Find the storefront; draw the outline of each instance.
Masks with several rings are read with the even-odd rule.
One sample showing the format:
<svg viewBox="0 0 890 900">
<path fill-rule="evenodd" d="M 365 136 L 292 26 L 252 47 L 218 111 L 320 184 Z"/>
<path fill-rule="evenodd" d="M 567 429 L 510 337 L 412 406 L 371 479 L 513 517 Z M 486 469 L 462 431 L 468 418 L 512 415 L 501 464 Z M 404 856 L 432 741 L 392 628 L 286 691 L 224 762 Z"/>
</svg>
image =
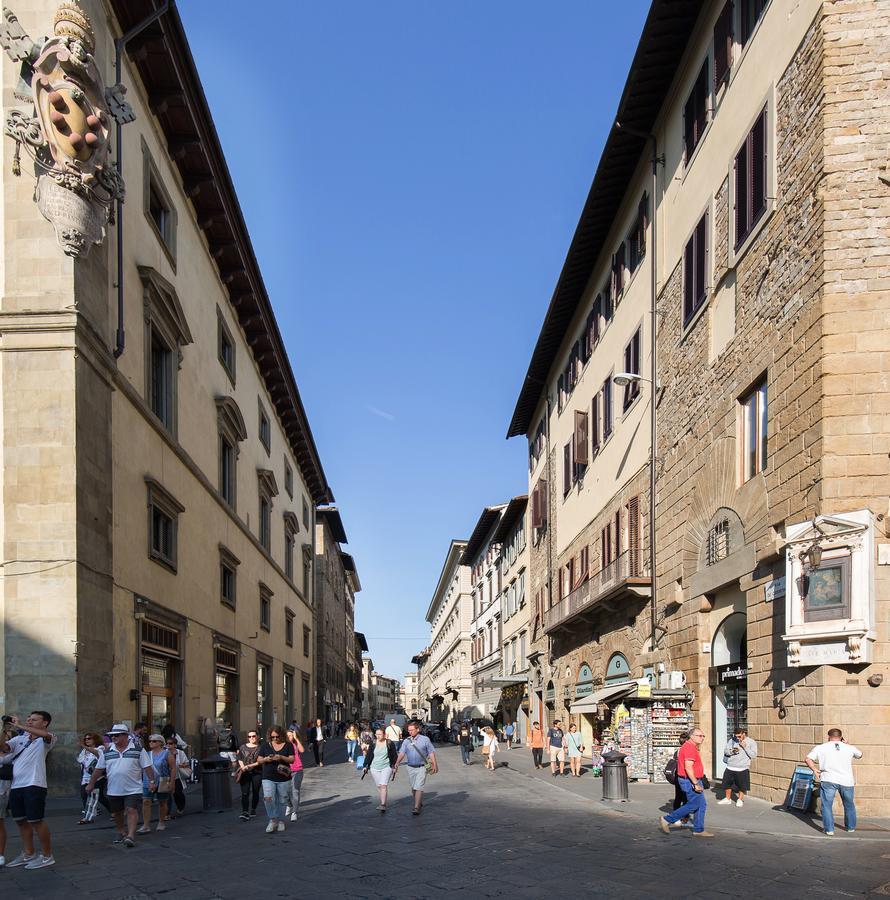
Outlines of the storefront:
<svg viewBox="0 0 890 900">
<path fill-rule="evenodd" d="M 239 653 L 236 648 L 217 644 L 214 649 L 215 655 L 215 721 L 218 728 L 231 722 L 237 730 L 239 724 L 238 705 L 238 675 Z"/>
<path fill-rule="evenodd" d="M 748 671 L 746 639 L 746 629 L 747 619 L 744 613 L 735 612 L 728 616 L 719 626 L 712 642 L 712 665 L 709 669 L 709 684 L 712 696 L 712 733 L 713 777 L 720 778 L 723 772 L 722 750 L 736 727 L 747 728 L 747 681 Z"/>
<path fill-rule="evenodd" d="M 181 633 L 179 629 L 149 618 L 145 618 L 141 620 L 140 639 L 140 664 L 139 720 L 145 722 L 153 732 L 159 732 L 163 726 L 170 724 L 177 728 L 182 728 L 178 719 L 181 675 Z"/>
<path fill-rule="evenodd" d="M 500 724 L 516 723 L 516 733 L 520 741 L 526 743 L 530 729 L 528 685 L 525 674 L 494 677 L 493 682 L 501 684 L 501 694 L 496 717 Z"/>
</svg>

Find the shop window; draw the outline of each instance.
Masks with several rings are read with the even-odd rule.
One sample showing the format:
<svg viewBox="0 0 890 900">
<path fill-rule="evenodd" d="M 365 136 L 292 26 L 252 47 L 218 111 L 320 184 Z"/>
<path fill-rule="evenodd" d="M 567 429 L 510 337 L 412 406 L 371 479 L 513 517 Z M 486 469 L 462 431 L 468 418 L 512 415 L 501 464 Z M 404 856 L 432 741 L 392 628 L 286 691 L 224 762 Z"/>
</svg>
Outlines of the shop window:
<svg viewBox="0 0 890 900">
<path fill-rule="evenodd" d="M 223 726 L 229 723 L 236 723 L 238 718 L 236 714 L 238 699 L 238 649 L 218 645 L 215 649 L 215 715 L 217 724 Z"/>
</svg>

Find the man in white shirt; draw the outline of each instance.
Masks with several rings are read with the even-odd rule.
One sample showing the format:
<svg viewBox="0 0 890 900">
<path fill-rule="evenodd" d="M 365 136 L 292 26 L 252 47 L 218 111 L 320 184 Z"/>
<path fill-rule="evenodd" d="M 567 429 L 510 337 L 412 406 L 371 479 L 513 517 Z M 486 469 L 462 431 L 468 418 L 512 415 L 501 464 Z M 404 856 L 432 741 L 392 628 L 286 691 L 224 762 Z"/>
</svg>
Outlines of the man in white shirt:
<svg viewBox="0 0 890 900">
<path fill-rule="evenodd" d="M 143 800 L 143 772 L 149 780 L 149 792 L 156 789 L 157 778 L 149 752 L 137 747 L 126 725 L 118 722 L 107 734 L 113 742 L 110 748 L 101 751 L 89 783 L 86 789 L 89 794 L 102 774 L 107 775 L 107 799 L 120 835 L 113 843 L 121 843 L 130 849 L 135 843 L 135 835 L 138 822 L 138 812 Z"/>
<path fill-rule="evenodd" d="M 23 849 L 17 857 L 8 863 L 7 867 L 23 866 L 28 869 L 36 869 L 54 865 L 49 828 L 44 819 L 47 791 L 46 768 L 46 756 L 58 739 L 47 730 L 52 718 L 48 711 L 34 710 L 23 724 L 14 716 L 10 717 L 13 725 L 25 732 L 4 742 L 0 739 L 0 764 L 13 763 L 13 776 L 9 793 L 9 809 L 19 828 Z M 36 855 L 34 847 L 34 835 L 36 831 L 42 851 Z"/>
<path fill-rule="evenodd" d="M 395 742 L 400 742 L 402 738 L 402 730 L 397 724 L 395 719 L 391 719 L 385 733 L 386 739 Z"/>
<path fill-rule="evenodd" d="M 813 748 L 804 761 L 820 781 L 820 792 L 821 808 L 824 832 L 826 836 L 833 836 L 834 831 L 833 803 L 836 795 L 840 792 L 844 813 L 845 827 L 847 832 L 854 833 L 856 826 L 856 811 L 854 801 L 854 781 L 852 760 L 862 758 L 862 752 L 854 746 L 846 743 L 840 729 L 834 728 L 828 731 L 828 741 Z"/>
</svg>

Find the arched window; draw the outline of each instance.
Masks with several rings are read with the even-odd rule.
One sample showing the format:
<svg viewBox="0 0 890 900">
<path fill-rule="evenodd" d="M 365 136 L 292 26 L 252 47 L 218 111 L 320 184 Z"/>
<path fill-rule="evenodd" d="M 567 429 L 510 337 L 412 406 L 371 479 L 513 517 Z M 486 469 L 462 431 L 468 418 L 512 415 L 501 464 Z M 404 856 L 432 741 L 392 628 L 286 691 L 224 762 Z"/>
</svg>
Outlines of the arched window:
<svg viewBox="0 0 890 900">
<path fill-rule="evenodd" d="M 621 653 L 615 653 L 610 658 L 608 663 L 604 680 L 605 685 L 619 683 L 630 680 L 630 668 L 627 658 Z"/>
</svg>

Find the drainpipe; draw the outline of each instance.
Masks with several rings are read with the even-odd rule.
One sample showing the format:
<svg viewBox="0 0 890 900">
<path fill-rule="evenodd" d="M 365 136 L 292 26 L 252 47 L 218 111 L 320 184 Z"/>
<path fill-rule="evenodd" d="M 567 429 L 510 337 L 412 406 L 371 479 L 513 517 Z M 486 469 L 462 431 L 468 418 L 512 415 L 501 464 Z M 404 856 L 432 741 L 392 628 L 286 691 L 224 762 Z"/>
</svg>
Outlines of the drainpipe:
<svg viewBox="0 0 890 900">
<path fill-rule="evenodd" d="M 658 374 L 656 349 L 657 319 L 657 208 L 656 202 L 658 173 L 658 165 L 665 165 L 665 156 L 658 154 L 657 137 L 653 134 L 638 131 L 616 120 L 615 127 L 619 130 L 651 142 L 652 148 L 651 228 L 652 240 L 650 269 L 651 277 L 650 328 L 651 337 L 650 404 L 650 459 L 649 500 L 650 548 L 649 557 L 651 588 L 650 608 L 651 622 L 651 652 L 655 653 L 658 632 L 657 615 L 656 536 L 655 520 L 656 502 L 657 420 L 657 396 Z"/>
<path fill-rule="evenodd" d="M 116 360 L 123 354 L 125 345 L 124 316 L 123 234 L 123 216 L 122 212 L 123 200 L 119 197 L 116 202 L 117 274 L 117 325 L 115 345 L 113 355 Z M 115 41 L 115 83 L 120 85 L 122 76 L 122 54 L 128 42 L 164 15 L 169 10 L 170 0 L 164 0 L 162 6 Z M 116 120 L 116 165 L 119 175 L 123 178 L 122 145 L 122 123 Z"/>
</svg>

